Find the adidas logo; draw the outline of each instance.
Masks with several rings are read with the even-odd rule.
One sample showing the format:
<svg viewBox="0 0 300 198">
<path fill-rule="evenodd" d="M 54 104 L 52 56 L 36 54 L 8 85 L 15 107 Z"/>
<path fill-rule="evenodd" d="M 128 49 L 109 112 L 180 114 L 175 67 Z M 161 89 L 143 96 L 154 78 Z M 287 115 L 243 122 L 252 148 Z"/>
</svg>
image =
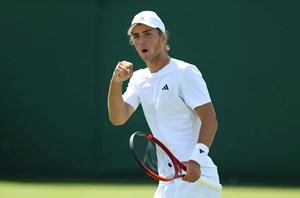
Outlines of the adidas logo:
<svg viewBox="0 0 300 198">
<path fill-rule="evenodd" d="M 163 90 L 169 90 L 167 83 L 162 89 Z"/>
<path fill-rule="evenodd" d="M 137 21 L 144 21 L 145 20 L 144 17 L 142 17 Z"/>
<path fill-rule="evenodd" d="M 201 153 L 203 153 L 206 152 L 201 149 L 199 149 L 200 154 Z"/>
</svg>

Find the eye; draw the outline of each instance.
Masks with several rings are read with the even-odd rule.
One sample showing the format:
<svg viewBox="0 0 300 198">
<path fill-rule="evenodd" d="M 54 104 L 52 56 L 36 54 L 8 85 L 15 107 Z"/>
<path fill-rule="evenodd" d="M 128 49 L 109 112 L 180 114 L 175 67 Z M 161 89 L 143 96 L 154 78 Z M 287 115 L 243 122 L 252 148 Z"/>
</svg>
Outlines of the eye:
<svg viewBox="0 0 300 198">
<path fill-rule="evenodd" d="M 139 37 L 139 35 L 133 35 L 132 38 L 134 39 L 138 39 Z"/>
</svg>

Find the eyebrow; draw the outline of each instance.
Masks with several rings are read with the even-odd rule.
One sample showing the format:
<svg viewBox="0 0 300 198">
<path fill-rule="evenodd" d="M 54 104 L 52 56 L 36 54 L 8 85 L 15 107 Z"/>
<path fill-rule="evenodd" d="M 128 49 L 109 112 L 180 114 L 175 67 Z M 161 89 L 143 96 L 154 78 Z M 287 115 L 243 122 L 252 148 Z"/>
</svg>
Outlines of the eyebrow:
<svg viewBox="0 0 300 198">
<path fill-rule="evenodd" d="M 148 29 L 144 30 L 142 33 L 141 31 L 142 34 L 153 31 L 153 29 Z M 131 35 L 138 35 L 140 33 L 134 33 Z"/>
</svg>

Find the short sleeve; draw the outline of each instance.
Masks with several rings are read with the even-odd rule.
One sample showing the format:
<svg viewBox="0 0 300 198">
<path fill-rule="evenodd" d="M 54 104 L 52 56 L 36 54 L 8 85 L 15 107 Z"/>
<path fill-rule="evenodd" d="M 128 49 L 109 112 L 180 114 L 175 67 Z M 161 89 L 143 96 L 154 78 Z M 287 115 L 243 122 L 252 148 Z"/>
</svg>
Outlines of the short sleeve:
<svg viewBox="0 0 300 198">
<path fill-rule="evenodd" d="M 211 102 L 211 100 L 207 86 L 205 81 L 203 78 L 201 73 L 197 67 L 193 65 L 187 66 L 184 70 L 180 84 L 180 88 L 182 96 L 181 96 L 185 102 L 191 109 L 195 109 L 197 107 L 205 104 Z"/>
</svg>

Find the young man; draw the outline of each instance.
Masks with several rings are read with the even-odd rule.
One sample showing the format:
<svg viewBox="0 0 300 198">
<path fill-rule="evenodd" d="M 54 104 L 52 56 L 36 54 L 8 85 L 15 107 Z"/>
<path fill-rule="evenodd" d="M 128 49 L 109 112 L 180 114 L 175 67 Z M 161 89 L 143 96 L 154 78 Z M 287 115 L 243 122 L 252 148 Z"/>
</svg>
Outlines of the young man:
<svg viewBox="0 0 300 198">
<path fill-rule="evenodd" d="M 164 24 L 154 11 L 142 11 L 133 18 L 131 25 L 128 30 L 128 35 L 137 52 L 147 65 L 147 67 L 133 72 L 133 64 L 127 61 L 121 61 L 116 66 L 111 79 L 108 96 L 108 111 L 111 122 L 115 125 L 122 125 L 127 121 L 141 103 L 148 124 L 153 135 L 164 143 L 175 155 L 179 160 L 184 162 L 187 167 L 186 175 L 181 179 L 177 179 L 171 182 L 160 182 L 154 196 L 156 198 L 216 198 L 221 197 L 219 193 L 203 185 L 196 181 L 201 177 L 206 177 L 219 183 L 219 180 L 217 168 L 209 156 L 207 155 L 211 146 L 217 130 L 217 121 L 216 116 L 205 81 L 197 67 L 186 62 L 169 57 L 168 52 L 169 47 L 167 43 L 168 37 Z M 130 79 L 125 93 L 122 93 L 122 88 L 123 82 Z"/>
</svg>

